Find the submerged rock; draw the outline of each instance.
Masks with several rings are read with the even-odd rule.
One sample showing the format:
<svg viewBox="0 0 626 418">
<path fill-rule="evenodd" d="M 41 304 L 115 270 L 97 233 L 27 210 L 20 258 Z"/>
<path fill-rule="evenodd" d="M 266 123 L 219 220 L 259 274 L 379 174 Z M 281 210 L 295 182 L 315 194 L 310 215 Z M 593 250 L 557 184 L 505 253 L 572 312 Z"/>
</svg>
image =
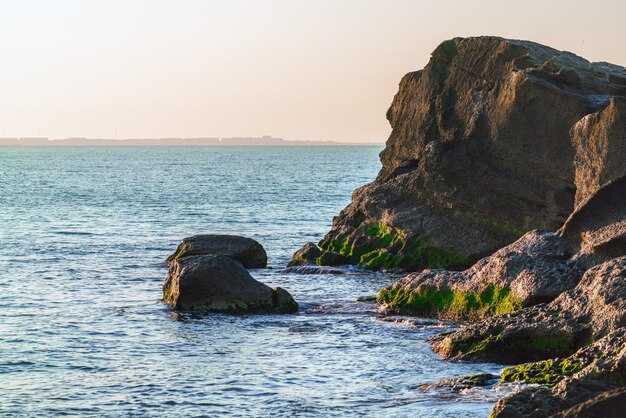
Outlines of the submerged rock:
<svg viewBox="0 0 626 418">
<path fill-rule="evenodd" d="M 284 271 L 288 273 L 307 275 L 328 274 L 339 275 L 348 273 L 348 271 L 339 269 L 333 267 L 325 266 L 303 265 L 294 265 L 296 266 L 287 267 Z"/>
<path fill-rule="evenodd" d="M 481 374 L 476 374 L 450 378 L 444 378 L 433 383 L 429 383 L 421 385 L 415 389 L 419 391 L 426 391 L 443 388 L 448 388 L 453 391 L 457 392 L 476 387 L 485 387 L 494 386 L 499 380 L 499 376 L 489 373 L 479 373 Z"/>
<path fill-rule="evenodd" d="M 263 268 L 267 266 L 267 256 L 265 251 L 261 244 L 250 238 L 240 236 L 228 235 L 211 235 L 197 235 L 185 238 L 178 247 L 177 250 L 166 259 L 168 263 L 177 259 L 190 256 L 205 255 L 221 255 L 230 257 L 240 262 L 245 268 Z"/>
<path fill-rule="evenodd" d="M 416 271 L 426 268 L 463 269 L 534 229 L 553 231 L 561 225 L 572 211 L 602 184 L 625 174 L 626 140 L 624 129 L 626 118 L 626 69 L 606 63 L 591 63 L 580 57 L 532 42 L 489 37 L 453 38 L 438 45 L 425 69 L 405 75 L 387 114 L 392 132 L 381 155 L 382 168 L 374 182 L 355 190 L 351 203 L 334 219 L 332 228 L 319 244 L 320 251 L 331 251 L 347 258 L 351 263 L 374 269 L 395 268 Z"/>
<path fill-rule="evenodd" d="M 239 261 L 222 255 L 198 255 L 172 259 L 169 264 L 169 271 L 163 286 L 163 299 L 177 310 L 194 310 L 198 309 L 216 312 L 243 313 L 262 313 L 266 312 L 289 313 L 298 311 L 298 305 L 287 291 L 278 287 L 273 289 L 253 278 Z"/>
</svg>

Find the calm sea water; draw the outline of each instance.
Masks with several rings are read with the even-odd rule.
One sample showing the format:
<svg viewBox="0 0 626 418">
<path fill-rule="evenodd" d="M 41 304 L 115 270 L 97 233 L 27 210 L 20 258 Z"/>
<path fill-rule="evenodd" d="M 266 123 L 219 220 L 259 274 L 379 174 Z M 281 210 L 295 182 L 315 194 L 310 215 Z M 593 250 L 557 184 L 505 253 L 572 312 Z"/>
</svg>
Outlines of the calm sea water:
<svg viewBox="0 0 626 418">
<path fill-rule="evenodd" d="M 447 326 L 433 321 L 419 321 L 415 324 L 384 322 L 376 318 L 374 302 L 355 302 L 358 296 L 373 294 L 395 278 L 384 274 L 310 275 L 287 274 L 282 271 L 292 253 L 307 241 L 318 241 L 329 228 L 332 217 L 349 202 L 352 189 L 373 180 L 379 168 L 378 147 L 337 148 L 0 148 L 0 416 L 356 416 L 486 416 L 497 394 L 481 389 L 462 394 L 421 392 L 414 387 L 440 378 L 499 369 L 496 365 L 446 363 L 433 354 L 424 340 Z M 265 245 L 271 266 L 251 273 L 262 282 L 287 288 L 301 305 L 298 315 L 231 316 L 212 314 L 178 314 L 159 301 L 166 270 L 163 260 L 183 237 L 200 233 L 233 233 L 253 237 Z"/>
</svg>

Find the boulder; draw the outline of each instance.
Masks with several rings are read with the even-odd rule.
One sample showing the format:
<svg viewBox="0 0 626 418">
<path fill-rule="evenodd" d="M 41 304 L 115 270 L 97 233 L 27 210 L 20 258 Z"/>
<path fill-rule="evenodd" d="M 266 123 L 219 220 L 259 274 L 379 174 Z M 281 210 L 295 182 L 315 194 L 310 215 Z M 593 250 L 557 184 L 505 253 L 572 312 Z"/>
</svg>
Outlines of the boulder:
<svg viewBox="0 0 626 418">
<path fill-rule="evenodd" d="M 597 260 L 606 260 L 626 254 L 626 176 L 622 176 L 606 183 L 587 197 L 568 218 L 558 232 L 560 236 L 576 244 L 581 256 L 590 256 Z"/>
<path fill-rule="evenodd" d="M 169 263 L 174 260 L 185 257 L 199 255 L 221 255 L 230 257 L 242 263 L 245 268 L 263 268 L 267 266 L 267 256 L 265 251 L 261 244 L 250 238 L 240 236 L 228 235 L 211 235 L 195 235 L 184 239 L 179 245 L 176 251 L 165 260 Z"/>
<path fill-rule="evenodd" d="M 595 417 L 612 418 L 623 418 L 626 407 L 626 388 L 613 389 L 615 390 L 603 391 L 593 397 L 577 404 L 570 408 L 555 414 L 554 418 L 591 418 Z"/>
<path fill-rule="evenodd" d="M 205 310 L 215 312 L 240 313 L 290 313 L 298 311 L 298 306 L 291 295 L 284 289 L 278 288 L 273 289 L 253 278 L 239 261 L 223 255 L 196 255 L 170 259 L 168 274 L 163 285 L 163 299 L 177 310 Z"/>
<path fill-rule="evenodd" d="M 288 263 L 288 267 L 301 266 L 310 266 L 314 265 L 319 266 L 336 266 L 349 264 L 350 260 L 345 256 L 337 252 L 329 250 L 323 250 L 313 243 L 309 242 L 293 254 L 291 261 Z"/>
<path fill-rule="evenodd" d="M 376 269 L 394 268 L 415 271 L 430 268 L 465 269 L 478 260 L 513 242 L 526 232 L 535 229 L 553 231 L 561 226 L 571 212 L 601 185 L 626 173 L 626 98 L 626 69 L 607 63 L 591 63 L 581 57 L 532 42 L 484 36 L 449 40 L 436 47 L 426 68 L 405 75 L 386 115 L 393 130 L 380 156 L 382 167 L 375 181 L 354 191 L 351 203 L 336 216 L 331 229 L 319 244 L 321 249 L 335 252 L 347 257 L 350 263 Z"/>
</svg>

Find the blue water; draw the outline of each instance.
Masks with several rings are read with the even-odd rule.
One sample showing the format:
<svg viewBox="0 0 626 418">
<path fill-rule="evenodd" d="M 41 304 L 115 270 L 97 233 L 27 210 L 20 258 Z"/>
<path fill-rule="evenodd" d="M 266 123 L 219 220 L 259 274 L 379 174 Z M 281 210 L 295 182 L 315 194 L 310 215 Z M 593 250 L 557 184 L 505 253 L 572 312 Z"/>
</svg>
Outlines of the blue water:
<svg viewBox="0 0 626 418">
<path fill-rule="evenodd" d="M 396 277 L 373 272 L 342 275 L 297 275 L 282 272 L 291 254 L 307 241 L 318 241 L 329 228 L 332 219 L 349 201 L 353 189 L 374 179 L 379 168 L 378 147 L 328 148 L 0 148 L 0 416 L 270 416 L 487 416 L 496 395 L 484 389 L 463 394 L 420 392 L 414 387 L 443 377 L 497 370 L 497 365 L 447 363 L 431 352 L 425 339 L 450 325 L 430 321 L 390 322 L 377 319 L 373 302 L 355 302 L 358 296 L 373 294 Z M 262 282 L 287 288 L 301 305 L 298 315 L 231 316 L 212 314 L 177 314 L 159 300 L 166 267 L 163 261 L 183 237 L 200 233 L 233 233 L 253 237 L 264 245 L 269 255 L 269 268 L 251 271 Z"/>
</svg>

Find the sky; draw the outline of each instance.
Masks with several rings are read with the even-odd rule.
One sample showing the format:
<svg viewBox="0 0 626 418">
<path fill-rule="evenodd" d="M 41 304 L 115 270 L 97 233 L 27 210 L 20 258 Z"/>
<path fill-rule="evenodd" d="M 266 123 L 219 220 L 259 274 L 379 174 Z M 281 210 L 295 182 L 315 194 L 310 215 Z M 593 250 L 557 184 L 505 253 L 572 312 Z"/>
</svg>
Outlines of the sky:
<svg viewBox="0 0 626 418">
<path fill-rule="evenodd" d="M 0 0 L 0 135 L 4 137 L 66 137 L 121 138 L 272 136 L 293 140 L 385 141 L 391 131 L 385 116 L 403 74 L 422 68 L 428 61 L 431 52 L 441 41 L 458 36 L 492 35 L 531 40 L 576 53 L 592 61 L 606 61 L 626 66 L 626 0 L 491 1 L 321 0 L 223 0 L 92 0 L 18 1 Z"/>
</svg>

